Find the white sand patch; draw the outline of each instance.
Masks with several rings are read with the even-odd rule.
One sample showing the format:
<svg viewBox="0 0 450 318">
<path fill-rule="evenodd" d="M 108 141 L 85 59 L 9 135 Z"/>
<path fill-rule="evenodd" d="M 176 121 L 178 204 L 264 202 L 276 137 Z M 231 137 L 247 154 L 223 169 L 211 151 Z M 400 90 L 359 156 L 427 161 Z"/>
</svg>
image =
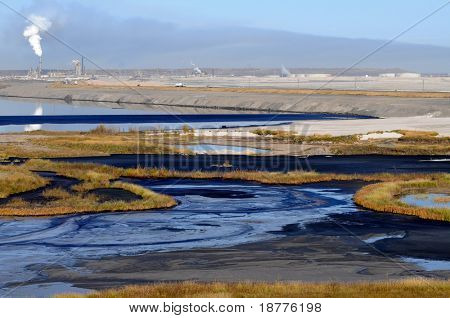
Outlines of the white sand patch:
<svg viewBox="0 0 450 318">
<path fill-rule="evenodd" d="M 431 159 L 429 160 L 419 160 L 422 162 L 450 162 L 450 159 Z"/>
<path fill-rule="evenodd" d="M 383 139 L 397 139 L 403 136 L 403 135 L 398 133 L 392 132 L 384 132 L 382 133 L 372 133 L 361 136 L 360 140 Z"/>
<path fill-rule="evenodd" d="M 284 130 L 304 135 L 325 134 L 336 136 L 359 134 L 369 134 L 375 131 L 391 132 L 397 130 L 430 131 L 435 131 L 441 136 L 450 136 L 450 118 L 432 118 L 424 116 L 418 117 L 404 117 L 376 119 L 337 120 L 301 121 L 297 121 L 290 125 L 283 125 L 270 129 L 279 130 Z"/>
<path fill-rule="evenodd" d="M 194 130 L 194 136 L 213 137 L 256 137 L 257 135 L 249 131 L 231 130 Z"/>
<path fill-rule="evenodd" d="M 372 119 L 338 120 L 314 120 L 296 121 L 288 125 L 265 126 L 264 128 L 277 131 L 285 131 L 294 134 L 311 136 L 312 135 L 329 135 L 333 136 L 354 135 L 354 134 L 363 135 L 364 140 L 380 138 L 398 138 L 403 135 L 392 132 L 398 130 L 427 131 L 433 131 L 438 133 L 440 137 L 450 136 L 450 118 L 432 118 L 424 116 L 418 117 L 400 117 L 394 118 Z M 251 132 L 258 127 L 242 127 L 234 129 L 213 129 L 195 130 L 194 135 L 198 136 L 213 137 L 258 137 Z M 383 131 L 383 133 L 370 133 L 375 131 Z"/>
</svg>

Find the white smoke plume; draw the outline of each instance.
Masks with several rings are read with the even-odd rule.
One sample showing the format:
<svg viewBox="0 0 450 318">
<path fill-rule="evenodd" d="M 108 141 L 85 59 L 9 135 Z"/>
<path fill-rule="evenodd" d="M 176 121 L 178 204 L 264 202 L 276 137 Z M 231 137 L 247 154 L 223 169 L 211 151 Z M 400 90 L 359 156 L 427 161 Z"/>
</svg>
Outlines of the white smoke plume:
<svg viewBox="0 0 450 318">
<path fill-rule="evenodd" d="M 47 19 L 47 18 L 32 14 L 34 15 L 30 15 L 28 19 L 33 23 L 26 27 L 23 33 L 23 36 L 28 39 L 28 40 L 36 55 L 40 57 L 42 56 L 41 38 L 40 33 L 42 31 L 47 31 L 52 26 L 52 22 Z"/>
</svg>

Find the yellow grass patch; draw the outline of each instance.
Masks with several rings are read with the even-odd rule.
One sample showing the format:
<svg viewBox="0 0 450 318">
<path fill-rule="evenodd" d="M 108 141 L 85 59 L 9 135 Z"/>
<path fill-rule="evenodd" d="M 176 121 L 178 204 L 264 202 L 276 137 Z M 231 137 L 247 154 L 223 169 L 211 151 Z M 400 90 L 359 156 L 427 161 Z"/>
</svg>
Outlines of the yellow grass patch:
<svg viewBox="0 0 450 318">
<path fill-rule="evenodd" d="M 410 138 L 419 137 L 437 137 L 439 134 L 437 132 L 431 131 L 424 131 L 406 130 L 396 130 L 393 132 L 396 132 L 403 135 L 405 137 L 412 137 Z"/>
<path fill-rule="evenodd" d="M 439 197 L 435 197 L 433 201 L 437 203 L 450 203 L 450 196 L 443 196 Z"/>
<path fill-rule="evenodd" d="M 53 188 L 51 189 L 47 189 L 42 193 L 43 197 L 50 199 L 67 199 L 71 197 L 71 194 L 67 191 L 65 189 L 59 188 Z"/>
<path fill-rule="evenodd" d="M 88 213 L 130 211 L 140 211 L 161 208 L 170 208 L 177 204 L 174 199 L 168 196 L 156 193 L 140 186 L 113 180 L 120 177 L 120 169 L 91 164 L 78 164 L 58 163 L 45 160 L 30 160 L 21 167 L 14 166 L 13 168 L 23 171 L 27 174 L 35 175 L 28 170 L 43 171 L 52 171 L 62 176 L 78 179 L 80 183 L 72 187 L 71 192 L 66 189 L 56 188 L 48 189 L 43 192 L 43 196 L 46 200 L 39 202 L 28 203 L 20 199 L 14 199 L 0 206 L 0 215 L 7 216 L 45 216 L 60 215 L 78 213 Z M 126 201 L 112 199 L 105 201 L 101 200 L 95 195 L 89 192 L 98 188 L 107 188 L 122 189 L 130 192 L 140 197 L 138 200 Z M 8 186 L 9 192 L 16 191 L 16 187 L 20 187 L 20 183 L 9 180 Z"/>
<path fill-rule="evenodd" d="M 397 281 L 342 283 L 331 282 L 327 283 L 280 282 L 276 283 L 251 282 L 231 283 L 199 283 L 191 282 L 127 286 L 122 288 L 99 291 L 87 295 L 75 294 L 64 294 L 56 297 L 72 298 L 76 297 L 99 298 L 446 298 L 450 297 L 450 281 L 446 280 L 409 279 Z"/>
</svg>

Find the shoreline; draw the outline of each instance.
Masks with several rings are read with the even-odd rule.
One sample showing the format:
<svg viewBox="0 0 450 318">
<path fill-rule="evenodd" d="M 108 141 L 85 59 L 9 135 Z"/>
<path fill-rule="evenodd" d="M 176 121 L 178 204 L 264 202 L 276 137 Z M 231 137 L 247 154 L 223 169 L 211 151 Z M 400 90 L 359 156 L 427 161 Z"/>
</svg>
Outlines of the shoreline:
<svg viewBox="0 0 450 318">
<path fill-rule="evenodd" d="M 255 111 L 255 108 L 225 106 L 205 105 L 179 104 L 157 103 L 150 102 L 146 101 L 141 101 L 136 100 L 128 102 L 119 100 L 97 99 L 87 99 L 68 97 L 69 95 L 62 97 L 29 96 L 19 95 L 8 95 L 0 94 L 0 98 L 22 99 L 33 100 L 44 100 L 63 101 L 70 105 L 73 102 L 100 103 L 107 103 L 121 105 L 138 105 L 153 106 L 174 107 L 185 108 L 208 109 L 235 111 Z M 268 113 L 272 113 L 276 112 L 279 113 L 298 114 L 303 112 L 284 110 L 276 110 L 268 108 L 260 108 L 256 110 L 259 111 Z M 319 114 L 327 114 L 348 115 L 352 115 L 359 116 L 358 114 L 346 113 L 335 113 L 319 112 Z"/>
</svg>

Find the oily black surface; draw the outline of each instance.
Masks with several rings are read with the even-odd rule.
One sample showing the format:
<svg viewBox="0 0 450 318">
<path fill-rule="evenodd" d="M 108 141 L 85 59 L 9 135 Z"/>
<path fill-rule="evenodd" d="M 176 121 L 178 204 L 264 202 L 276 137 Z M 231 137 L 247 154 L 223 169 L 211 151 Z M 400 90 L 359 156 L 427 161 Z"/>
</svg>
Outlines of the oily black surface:
<svg viewBox="0 0 450 318">
<path fill-rule="evenodd" d="M 274 171 L 312 170 L 323 173 L 345 173 L 349 174 L 358 173 L 415 173 L 438 172 L 450 172 L 450 156 L 383 156 L 379 155 L 331 156 L 311 156 L 307 158 L 292 156 L 257 156 L 235 155 L 200 155 L 195 156 L 173 155 L 115 155 L 103 157 L 87 157 L 54 159 L 58 161 L 77 162 L 90 162 L 128 168 L 133 167 L 151 167 L 187 171 L 202 170 L 206 171 L 223 170 L 251 170 Z M 232 167 L 226 168 L 220 167 L 225 163 L 229 163 Z"/>
</svg>

